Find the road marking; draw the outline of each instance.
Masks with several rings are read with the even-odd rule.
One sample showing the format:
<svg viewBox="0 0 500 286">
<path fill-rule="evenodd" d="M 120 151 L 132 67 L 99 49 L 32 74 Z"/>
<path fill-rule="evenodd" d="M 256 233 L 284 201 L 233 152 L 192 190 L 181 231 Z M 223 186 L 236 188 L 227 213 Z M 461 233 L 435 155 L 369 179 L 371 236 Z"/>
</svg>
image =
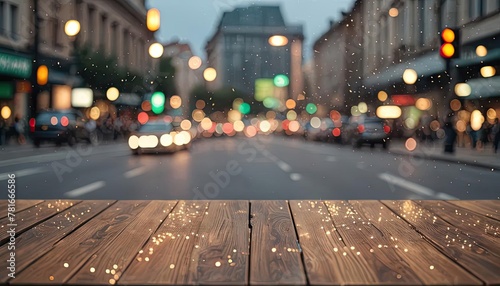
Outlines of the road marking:
<svg viewBox="0 0 500 286">
<path fill-rule="evenodd" d="M 386 173 L 382 173 L 378 175 L 379 178 L 387 182 L 387 183 L 401 187 L 415 193 L 422 195 L 430 196 L 434 196 L 436 193 L 432 190 L 426 187 L 417 184 L 399 177 Z"/>
<path fill-rule="evenodd" d="M 337 160 L 335 156 L 327 156 L 326 159 L 327 162 L 336 162 Z"/>
<path fill-rule="evenodd" d="M 0 181 L 6 180 L 10 177 L 7 176 L 10 174 L 15 174 L 16 179 L 17 178 L 35 174 L 42 173 L 48 171 L 44 168 L 28 168 L 30 169 L 25 169 L 17 171 L 10 172 L 8 173 L 4 173 L 0 174 Z"/>
<path fill-rule="evenodd" d="M 436 194 L 436 197 L 440 199 L 447 200 L 459 200 L 459 198 L 449 195 L 448 194 L 439 192 L 439 193 Z"/>
<path fill-rule="evenodd" d="M 4 160 L 0 163 L 0 167 L 9 166 L 18 164 L 29 163 L 39 163 L 57 160 L 64 159 L 66 156 L 66 152 L 62 153 L 57 153 L 49 154 L 37 155 L 19 158 Z"/>
<path fill-rule="evenodd" d="M 137 168 L 136 168 L 126 172 L 125 174 L 124 172 L 124 177 L 127 178 L 132 178 L 143 174 L 147 171 L 146 167 L 142 166 Z"/>
<path fill-rule="evenodd" d="M 302 177 L 300 174 L 296 173 L 291 173 L 290 176 L 291 180 L 295 181 L 299 181 Z"/>
<path fill-rule="evenodd" d="M 84 194 L 92 192 L 96 190 L 105 186 L 105 182 L 103 181 L 98 181 L 82 187 L 81 187 L 65 193 L 64 195 L 68 197 L 73 198 L 80 196 Z"/>
<path fill-rule="evenodd" d="M 286 163 L 282 161 L 278 161 L 276 162 L 279 167 L 280 168 L 284 171 L 286 172 L 290 172 L 292 170 L 291 166 Z"/>
</svg>

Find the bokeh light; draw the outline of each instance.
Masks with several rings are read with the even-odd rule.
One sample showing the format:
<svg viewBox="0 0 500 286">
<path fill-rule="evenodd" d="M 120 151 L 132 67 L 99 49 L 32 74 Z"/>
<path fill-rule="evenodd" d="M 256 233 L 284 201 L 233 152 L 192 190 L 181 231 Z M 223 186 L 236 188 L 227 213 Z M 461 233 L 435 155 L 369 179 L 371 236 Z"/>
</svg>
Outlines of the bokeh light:
<svg viewBox="0 0 500 286">
<path fill-rule="evenodd" d="M 106 92 L 106 96 L 108 100 L 113 101 L 117 100 L 119 96 L 119 90 L 115 87 L 110 87 Z"/>
<path fill-rule="evenodd" d="M 140 112 L 138 115 L 138 119 L 139 123 L 143 125 L 147 123 L 149 120 L 149 115 L 145 112 Z"/>
<path fill-rule="evenodd" d="M 291 110 L 287 112 L 286 117 L 287 119 L 291 121 L 296 119 L 297 117 L 297 113 L 293 110 Z"/>
<path fill-rule="evenodd" d="M 200 124 L 202 128 L 202 129 L 207 131 L 211 129 L 212 127 L 212 122 L 210 118 L 206 117 L 201 120 Z"/>
<path fill-rule="evenodd" d="M 275 76 L 273 81 L 275 86 L 278 87 L 285 87 L 289 85 L 289 80 L 288 76 L 287 76 L 283 74 L 279 74 Z"/>
<path fill-rule="evenodd" d="M 164 49 L 163 45 L 162 45 L 159 43 L 153 43 L 149 48 L 149 53 L 152 58 L 159 58 L 163 55 Z"/>
<path fill-rule="evenodd" d="M 418 75 L 416 71 L 412 69 L 406 69 L 403 73 L 403 79 L 405 83 L 410 85 L 415 83 L 417 81 L 418 77 Z"/>
<path fill-rule="evenodd" d="M 204 100 L 200 99 L 198 100 L 197 100 L 195 104 L 196 108 L 201 110 L 205 108 L 206 104 Z"/>
<path fill-rule="evenodd" d="M 200 57 L 196 56 L 192 56 L 188 61 L 188 65 L 190 69 L 195 70 L 196 70 L 201 67 L 202 63 L 202 61 Z"/>
<path fill-rule="evenodd" d="M 465 121 L 463 120 L 458 120 L 456 123 L 456 130 L 460 132 L 465 132 L 466 130 L 467 125 Z"/>
<path fill-rule="evenodd" d="M 50 120 L 50 123 L 53 125 L 57 125 L 58 123 L 58 118 L 56 116 L 52 116 Z"/>
<path fill-rule="evenodd" d="M 181 121 L 180 125 L 181 129 L 185 130 L 189 130 L 192 126 L 192 124 L 190 120 L 185 119 Z"/>
<path fill-rule="evenodd" d="M 98 120 L 100 116 L 100 109 L 96 106 L 95 106 L 91 108 L 89 113 L 89 117 L 93 120 Z"/>
<path fill-rule="evenodd" d="M 194 121 L 199 122 L 201 122 L 205 116 L 205 114 L 202 110 L 196 109 L 192 112 L 192 117 Z"/>
<path fill-rule="evenodd" d="M 390 17 L 394 17 L 393 18 L 398 16 L 399 14 L 399 12 L 397 8 L 393 7 L 391 9 L 390 8 L 388 13 Z"/>
<path fill-rule="evenodd" d="M 485 66 L 480 69 L 480 74 L 481 72 L 482 77 L 488 78 L 489 77 L 493 77 L 496 73 L 496 69 L 492 66 Z"/>
<path fill-rule="evenodd" d="M 405 148 L 409 151 L 414 151 L 416 148 L 417 147 L 417 143 L 415 139 L 413 138 L 408 138 L 405 142 Z"/>
<path fill-rule="evenodd" d="M 352 106 L 351 109 L 351 115 L 353 116 L 357 116 L 361 115 L 361 112 L 359 112 L 358 106 Z"/>
<path fill-rule="evenodd" d="M 244 130 L 245 137 L 246 136 L 250 138 L 253 137 L 257 134 L 257 129 L 253 126 L 247 126 Z"/>
<path fill-rule="evenodd" d="M 148 30 L 154 32 L 158 30 L 159 30 L 161 21 L 160 20 L 160 12 L 159 10 L 155 8 L 152 8 L 147 11 L 146 20 L 146 22 Z"/>
<path fill-rule="evenodd" d="M 340 128 L 337 127 L 332 130 L 332 135 L 336 137 L 339 137 L 341 135 L 341 131 Z"/>
<path fill-rule="evenodd" d="M 135 135 L 133 135 L 129 137 L 128 144 L 131 149 L 137 149 L 139 146 L 139 138 Z"/>
<path fill-rule="evenodd" d="M 481 112 L 479 110 L 475 110 L 473 111 L 472 111 L 470 119 L 471 128 L 476 131 L 481 129 L 485 119 Z"/>
<path fill-rule="evenodd" d="M 330 113 L 330 117 L 332 120 L 333 121 L 337 121 L 341 119 L 341 115 L 339 111 L 335 110 L 331 110 Z"/>
<path fill-rule="evenodd" d="M 379 100 L 379 101 L 383 102 L 387 100 L 388 96 L 388 94 L 384 91 L 379 91 L 377 95 Z"/>
<path fill-rule="evenodd" d="M 269 121 L 265 120 L 264 120 L 260 122 L 259 127 L 260 130 L 265 133 L 269 132 L 271 128 L 271 125 Z"/>
<path fill-rule="evenodd" d="M 290 121 L 288 125 L 288 130 L 292 132 L 297 132 L 300 128 L 300 123 L 298 121 L 294 120 L 292 121 Z"/>
<path fill-rule="evenodd" d="M 387 105 L 383 106 L 377 107 L 376 114 L 379 118 L 390 119 L 395 119 L 400 117 L 402 113 L 401 108 L 398 106 L 390 105 Z"/>
<path fill-rule="evenodd" d="M 233 126 L 233 124 L 227 122 L 222 125 L 222 130 L 224 133 L 229 135 L 230 134 L 234 131 Z"/>
<path fill-rule="evenodd" d="M 429 110 L 432 106 L 432 101 L 427 98 L 419 98 L 415 103 L 415 107 L 422 111 Z"/>
<path fill-rule="evenodd" d="M 170 105 L 173 109 L 177 109 L 177 108 L 181 107 L 182 103 L 182 101 L 181 97 L 177 95 L 173 95 L 170 99 Z"/>
<path fill-rule="evenodd" d="M 310 121 L 311 126 L 314 128 L 319 128 L 321 125 L 321 119 L 318 117 L 312 117 Z"/>
<path fill-rule="evenodd" d="M 430 129 L 435 132 L 439 130 L 441 126 L 440 125 L 439 121 L 435 120 L 433 120 L 430 124 Z"/>
<path fill-rule="evenodd" d="M 358 105 L 358 109 L 360 113 L 366 113 L 368 111 L 368 107 L 366 103 L 364 102 L 360 102 Z"/>
<path fill-rule="evenodd" d="M 276 112 L 271 110 L 269 111 L 267 111 L 266 114 L 266 118 L 268 119 L 272 119 L 276 118 Z"/>
<path fill-rule="evenodd" d="M 465 97 L 470 95 L 472 91 L 470 85 L 466 83 L 457 83 L 454 88 L 454 90 L 456 95 L 461 97 Z"/>
<path fill-rule="evenodd" d="M 489 108 L 486 113 L 487 114 L 487 118 L 489 119 L 493 119 L 497 118 L 497 113 L 495 109 L 491 108 Z"/>
<path fill-rule="evenodd" d="M 233 122 L 238 121 L 242 119 L 242 114 L 237 110 L 230 110 L 228 113 L 228 120 L 229 122 Z"/>
<path fill-rule="evenodd" d="M 242 132 L 244 130 L 245 126 L 243 122 L 241 121 L 236 121 L 233 123 L 233 127 L 236 132 Z"/>
<path fill-rule="evenodd" d="M 456 111 L 457 111 L 461 108 L 462 104 L 461 104 L 460 100 L 456 99 L 454 99 L 450 101 L 450 106 L 451 110 Z"/>
<path fill-rule="evenodd" d="M 12 112 L 10 108 L 11 107 L 5 106 L 3 106 L 0 113 L 2 118 L 4 119 L 8 119 L 11 116 Z"/>
<path fill-rule="evenodd" d="M 75 20 L 70 20 L 65 23 L 64 30 L 65 34 L 71 37 L 76 36 L 80 31 L 80 25 L 79 21 Z"/>
<path fill-rule="evenodd" d="M 486 47 L 482 45 L 478 45 L 476 48 L 476 55 L 480 57 L 484 57 L 486 56 L 488 52 Z"/>
<path fill-rule="evenodd" d="M 141 109 L 144 111 L 150 111 L 152 110 L 152 106 L 150 101 L 148 100 L 144 100 L 141 104 Z"/>
<path fill-rule="evenodd" d="M 250 113 L 251 109 L 250 105 L 248 103 L 242 102 L 244 103 L 241 103 L 239 107 L 239 111 L 243 114 L 247 114 Z"/>
<path fill-rule="evenodd" d="M 288 44 L 288 38 L 284 36 L 280 35 L 275 35 L 273 36 L 272 36 L 268 39 L 268 43 L 272 46 L 281 47 L 279 46 L 284 46 Z"/>
<path fill-rule="evenodd" d="M 295 100 L 291 99 L 288 99 L 285 104 L 288 109 L 294 109 L 296 107 L 296 103 Z"/>
<path fill-rule="evenodd" d="M 306 112 L 310 114 L 311 114 L 311 115 L 316 113 L 318 108 L 317 107 L 314 103 L 308 103 L 306 106 Z"/>
<path fill-rule="evenodd" d="M 206 68 L 203 73 L 204 79 L 209 82 L 210 82 L 215 80 L 217 76 L 217 73 L 215 69 L 211 67 L 207 68 Z"/>
</svg>

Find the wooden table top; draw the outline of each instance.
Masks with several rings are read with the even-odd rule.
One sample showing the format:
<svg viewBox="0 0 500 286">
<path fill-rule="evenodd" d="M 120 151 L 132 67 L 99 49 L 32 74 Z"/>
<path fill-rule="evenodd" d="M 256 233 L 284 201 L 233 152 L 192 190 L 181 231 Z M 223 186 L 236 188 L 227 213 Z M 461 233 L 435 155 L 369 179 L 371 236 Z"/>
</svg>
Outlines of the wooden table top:
<svg viewBox="0 0 500 286">
<path fill-rule="evenodd" d="M 0 241 L 0 283 L 13 285 L 52 284 L 101 285 L 107 284 L 130 285 L 162 285 L 195 284 L 234 285 L 254 284 L 259 285 L 406 284 L 456 284 L 469 285 L 500 284 L 500 201 L 237 201 L 113 201 L 17 200 L 15 216 L 15 244 L 9 233 L 8 201 L 0 201 Z M 9 269 L 11 252 L 15 252 L 15 278 L 9 278 Z"/>
</svg>

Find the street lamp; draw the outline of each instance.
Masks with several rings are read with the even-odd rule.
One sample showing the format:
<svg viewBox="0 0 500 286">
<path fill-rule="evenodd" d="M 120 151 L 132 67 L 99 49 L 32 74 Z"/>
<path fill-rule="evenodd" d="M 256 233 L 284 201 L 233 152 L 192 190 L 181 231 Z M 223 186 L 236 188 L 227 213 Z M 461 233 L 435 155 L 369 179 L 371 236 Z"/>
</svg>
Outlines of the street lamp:
<svg viewBox="0 0 500 286">
<path fill-rule="evenodd" d="M 207 82 L 211 82 L 215 80 L 217 76 L 217 73 L 215 69 L 211 67 L 207 68 L 206 68 L 203 73 L 204 78 Z"/>
<path fill-rule="evenodd" d="M 149 53 L 151 57 L 157 59 L 155 58 L 160 58 L 163 54 L 164 50 L 163 45 L 162 45 L 159 43 L 154 43 L 150 46 L 149 51 Z"/>
<path fill-rule="evenodd" d="M 284 46 L 288 44 L 288 38 L 284 36 L 280 35 L 273 35 L 268 39 L 268 43 L 272 46 L 279 47 Z"/>
<path fill-rule="evenodd" d="M 66 35 L 70 36 L 68 37 L 73 37 L 77 35 L 80 31 L 80 25 L 79 21 L 75 20 L 70 20 L 66 22 L 64 30 Z"/>
<path fill-rule="evenodd" d="M 414 84 L 417 80 L 418 79 L 418 75 L 416 71 L 412 69 L 406 69 L 403 74 L 403 80 L 406 84 L 410 85 Z"/>
</svg>

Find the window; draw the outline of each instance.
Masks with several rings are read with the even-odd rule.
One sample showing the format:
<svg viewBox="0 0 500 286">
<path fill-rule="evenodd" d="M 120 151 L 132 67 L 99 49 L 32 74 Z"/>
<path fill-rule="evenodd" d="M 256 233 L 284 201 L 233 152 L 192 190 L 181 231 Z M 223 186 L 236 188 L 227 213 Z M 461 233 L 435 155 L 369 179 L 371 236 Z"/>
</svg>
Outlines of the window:
<svg viewBox="0 0 500 286">
<path fill-rule="evenodd" d="M 11 23 L 11 32 L 10 30 L 11 37 L 12 39 L 17 40 L 19 37 L 18 30 L 19 32 L 18 23 L 18 7 L 14 5 L 11 5 L 11 19 L 10 17 Z"/>
<path fill-rule="evenodd" d="M 99 34 L 100 37 L 99 42 L 100 48 L 105 54 L 106 52 L 106 31 L 107 27 L 106 26 L 107 22 L 107 18 L 106 15 L 101 15 L 101 19 Z"/>
</svg>

